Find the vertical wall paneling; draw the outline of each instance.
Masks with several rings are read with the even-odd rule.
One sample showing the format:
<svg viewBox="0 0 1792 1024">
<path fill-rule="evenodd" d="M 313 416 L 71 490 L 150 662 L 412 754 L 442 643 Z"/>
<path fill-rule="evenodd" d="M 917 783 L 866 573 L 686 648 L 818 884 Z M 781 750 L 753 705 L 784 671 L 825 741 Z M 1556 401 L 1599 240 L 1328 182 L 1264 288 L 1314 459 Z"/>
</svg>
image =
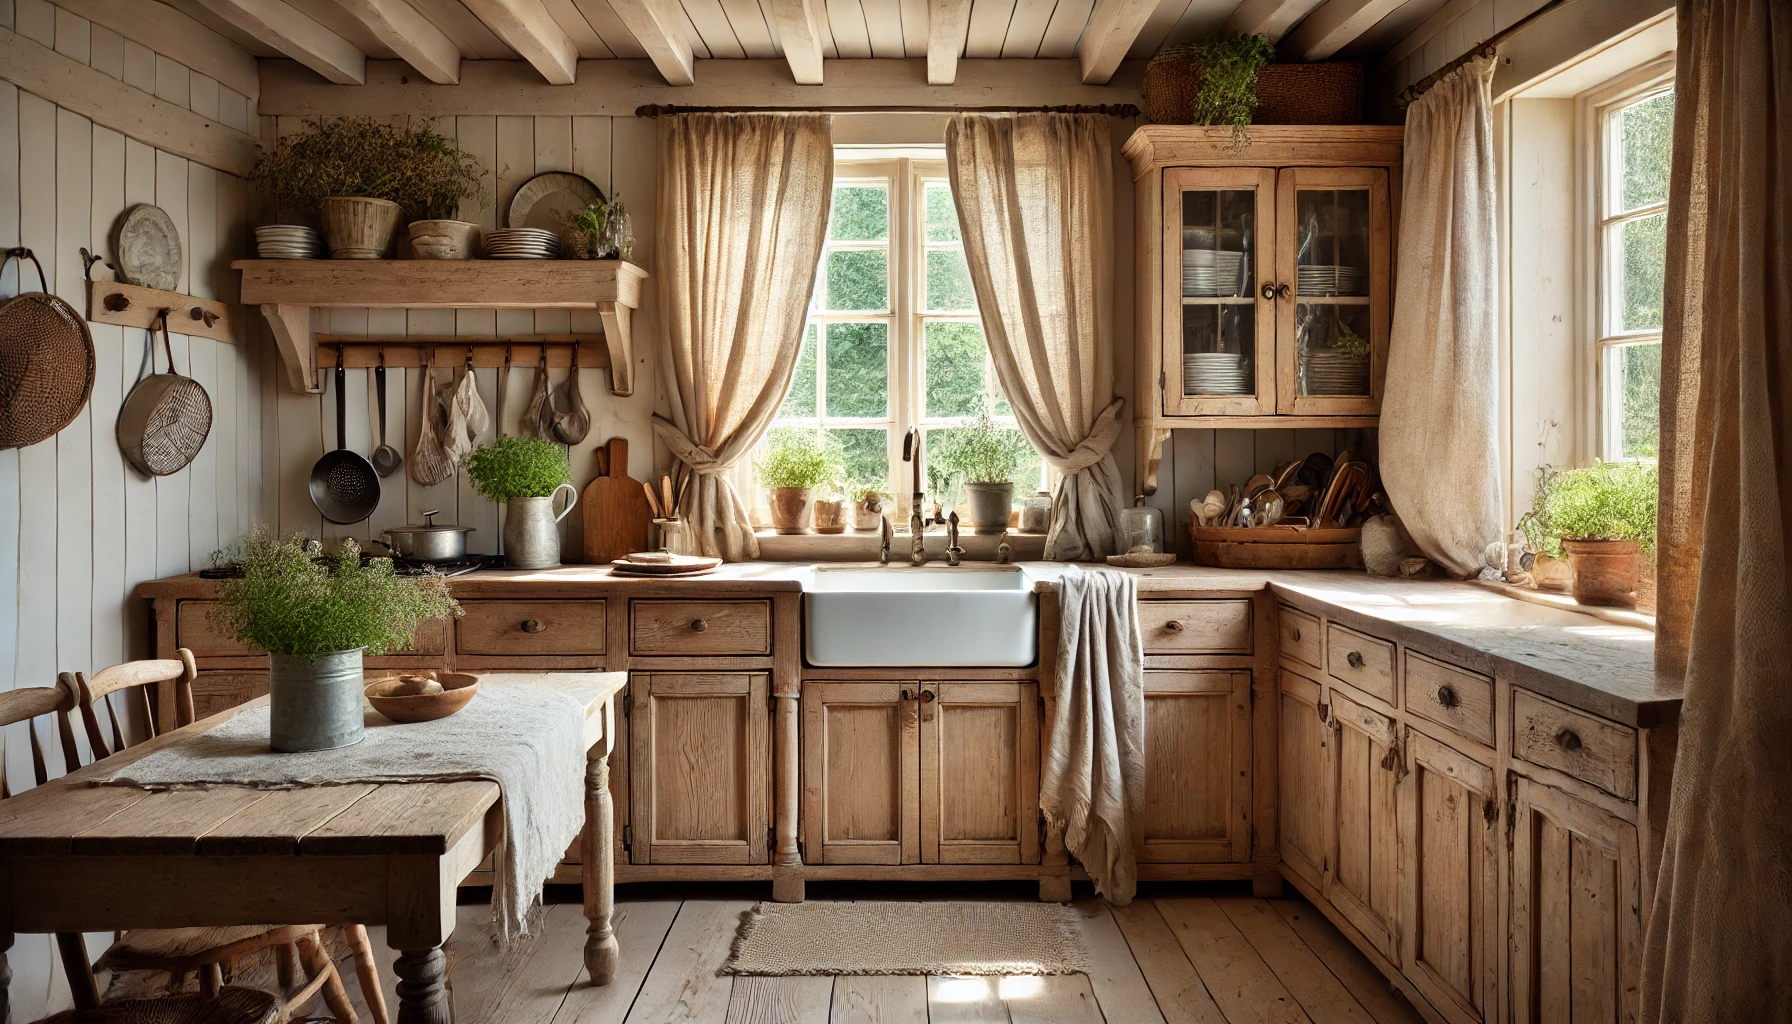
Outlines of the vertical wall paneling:
<svg viewBox="0 0 1792 1024">
<path fill-rule="evenodd" d="M 408 519 L 405 467 L 381 480 L 380 502 L 367 524 L 369 539 L 378 540 L 381 530 L 405 525 Z M 386 427 L 389 444 L 403 450 L 404 369 L 389 369 L 387 373 L 387 392 Z M 378 442 L 380 424 L 374 370 L 350 370 L 353 375 L 362 376 L 366 399 L 365 408 L 369 426 L 369 437 L 365 451 L 369 458 Z M 402 336 L 405 332 L 405 311 L 401 309 L 369 309 L 367 316 L 368 334 L 385 337 Z"/>
<path fill-rule="evenodd" d="M 219 481 L 217 456 L 219 435 L 234 428 L 234 417 L 222 410 L 217 375 L 217 342 L 204 338 L 187 336 L 189 374 L 204 388 L 212 405 L 213 419 L 210 435 L 188 468 L 190 504 L 188 514 L 189 536 L 187 567 L 203 568 L 220 545 L 219 515 L 215 497 Z M 187 170 L 187 212 L 184 248 L 188 265 L 188 289 L 196 296 L 215 298 L 223 264 L 217 258 L 217 171 L 191 162 Z"/>
<path fill-rule="evenodd" d="M 127 38 L 124 42 L 124 68 L 123 79 L 127 84 L 144 91 L 152 93 L 156 92 L 156 55 L 150 48 L 134 40 Z"/>
<path fill-rule="evenodd" d="M 16 0 L 16 31 L 21 35 L 47 46 L 54 46 L 55 8 L 45 0 Z"/>
<path fill-rule="evenodd" d="M 127 466 L 123 478 L 125 576 L 127 583 L 158 577 L 158 482 Z M 124 142 L 124 208 L 156 201 L 156 150 L 128 136 Z M 120 369 L 122 394 L 127 394 L 140 376 L 150 371 L 150 340 L 145 331 L 122 328 Z M 140 629 L 143 623 L 143 616 L 135 616 Z"/>
<path fill-rule="evenodd" d="M 53 438 L 19 450 L 18 607 L 14 686 L 51 685 L 58 671 L 56 650 L 58 601 L 56 496 L 57 480 L 57 440 Z M 56 290 L 56 110 L 49 101 L 22 91 L 18 95 L 21 244 L 36 251 L 50 277 L 49 288 Z M 22 283 L 26 288 L 36 288 L 33 271 L 24 270 Z M 21 17 L 29 11 L 27 5 L 20 5 Z"/>
<path fill-rule="evenodd" d="M 93 668 L 116 663 L 129 658 L 125 635 L 128 594 L 126 565 L 125 476 L 128 470 L 116 442 L 115 423 L 126 385 L 126 361 L 140 332 L 116 326 L 92 324 L 96 352 L 96 376 L 91 405 L 94 427 L 91 433 L 92 486 L 92 644 Z M 93 126 L 92 145 L 90 251 L 107 253 L 111 227 L 125 208 L 126 146 L 123 135 L 101 126 Z"/>
<path fill-rule="evenodd" d="M 124 63 L 124 41 L 122 35 L 111 29 L 94 23 L 91 27 L 90 52 L 89 63 L 95 69 L 115 79 L 122 79 Z"/>
<path fill-rule="evenodd" d="M 84 64 L 89 63 L 91 56 L 91 37 L 90 24 L 86 19 L 57 7 L 55 14 L 55 49 L 60 53 Z"/>
<path fill-rule="evenodd" d="M 0 248 L 20 245 L 20 157 L 19 116 L 20 92 L 10 83 L 0 81 Z M 20 519 L 19 483 L 20 453 L 17 449 L 0 450 L 0 579 L 18 579 Z M 19 596 L 17 585 L 7 586 L 0 582 L 0 689 L 11 689 L 15 685 L 16 645 Z M 24 724 L 6 727 L 5 768 L 8 778 L 29 778 L 30 764 L 28 749 L 24 741 Z M 15 260 L 0 272 L 0 298 L 13 296 L 19 291 L 17 264 Z M 0 0 L 0 14 L 9 17 L 14 13 L 9 0 Z"/>
<path fill-rule="evenodd" d="M 190 483 L 192 471 L 191 466 L 157 479 L 157 575 L 171 575 L 187 571 L 190 560 L 190 535 L 186 514 L 190 504 Z M 155 157 L 155 202 L 179 225 L 185 224 L 187 211 L 188 162 L 183 158 L 156 150 Z M 174 365 L 181 372 L 191 374 L 191 358 L 185 335 L 171 335 Z M 191 256 L 183 245 L 180 288 L 187 288 L 189 279 L 188 267 Z M 166 345 L 161 359 L 167 359 Z"/>
<path fill-rule="evenodd" d="M 90 670 L 93 656 L 91 623 L 93 558 L 92 439 L 95 428 L 91 402 L 53 439 L 56 452 L 56 484 L 53 491 L 29 495 L 24 499 L 49 506 L 56 520 L 56 549 L 55 656 L 58 670 Z M 53 250 L 39 253 L 39 260 L 55 264 L 53 290 L 77 309 L 85 308 L 83 268 L 79 250 L 90 242 L 92 147 L 91 122 L 66 110 L 57 110 L 54 155 L 56 163 L 56 236 Z M 51 685 L 53 674 L 38 681 L 26 680 L 26 685 Z"/>
</svg>

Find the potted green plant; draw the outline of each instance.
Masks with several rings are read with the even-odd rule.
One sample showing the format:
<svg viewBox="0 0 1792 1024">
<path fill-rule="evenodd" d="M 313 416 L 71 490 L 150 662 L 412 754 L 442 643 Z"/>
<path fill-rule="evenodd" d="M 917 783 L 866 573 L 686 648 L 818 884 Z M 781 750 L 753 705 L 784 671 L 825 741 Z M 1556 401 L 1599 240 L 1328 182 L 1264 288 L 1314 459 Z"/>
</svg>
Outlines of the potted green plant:
<svg viewBox="0 0 1792 1024">
<path fill-rule="evenodd" d="M 585 209 L 576 212 L 570 217 L 566 233 L 567 248 L 576 259 L 602 259 L 602 239 L 607 221 L 608 207 L 603 201 L 590 203 Z"/>
<path fill-rule="evenodd" d="M 250 176 L 277 210 L 318 211 L 332 258 L 381 258 L 387 254 L 400 215 L 411 221 L 430 220 L 428 235 L 446 237 L 458 234 L 442 226 L 468 223 L 448 220 L 461 203 L 485 197 L 484 170 L 476 159 L 428 128 L 400 127 L 369 117 L 308 120 L 301 131 L 280 139 L 277 147 L 259 158 Z"/>
<path fill-rule="evenodd" d="M 956 430 L 936 456 L 943 468 L 963 481 L 973 534 L 998 534 L 1008 530 L 1013 503 L 1013 479 L 1032 447 L 1019 431 L 998 425 L 985 413 L 972 425 Z"/>
<path fill-rule="evenodd" d="M 1534 551 L 1553 557 L 1566 556 L 1571 572 L 1571 593 L 1582 604 L 1634 607 L 1638 599 L 1644 554 L 1652 550 L 1655 538 L 1659 476 L 1654 462 L 1632 462 L 1601 462 L 1577 470 L 1542 470 L 1532 509 L 1519 523 Z"/>
<path fill-rule="evenodd" d="M 884 481 L 871 482 L 854 479 L 848 482 L 844 492 L 852 502 L 852 526 L 855 531 L 869 532 L 879 530 L 889 496 L 884 489 L 887 485 Z"/>
<path fill-rule="evenodd" d="M 507 510 L 502 535 L 507 565 L 518 568 L 548 568 L 560 564 L 560 540 L 557 525 L 577 503 L 577 490 L 572 486 L 566 448 L 532 436 L 500 437 L 491 444 L 476 449 L 466 460 L 467 473 L 480 495 L 505 504 Z M 553 510 L 554 499 L 562 489 L 570 494 L 565 507 L 557 515 Z"/>
<path fill-rule="evenodd" d="M 799 534 L 807 532 L 814 489 L 839 472 L 840 456 L 821 431 L 798 428 L 781 428 L 771 432 L 765 454 L 757 466 L 761 483 L 769 489 L 773 526 L 779 534 Z"/>
<path fill-rule="evenodd" d="M 224 582 L 217 610 L 223 624 L 243 645 L 267 651 L 270 665 L 270 743 L 275 751 L 292 752 L 350 746 L 363 738 L 363 657 L 410 646 L 419 623 L 461 614 L 444 576 L 396 576 L 390 558 L 362 559 L 359 545 L 347 538 L 336 557 L 325 556 L 321 543 L 296 535 L 280 538 L 265 526 L 238 543 L 231 559 L 242 575 Z"/>
</svg>

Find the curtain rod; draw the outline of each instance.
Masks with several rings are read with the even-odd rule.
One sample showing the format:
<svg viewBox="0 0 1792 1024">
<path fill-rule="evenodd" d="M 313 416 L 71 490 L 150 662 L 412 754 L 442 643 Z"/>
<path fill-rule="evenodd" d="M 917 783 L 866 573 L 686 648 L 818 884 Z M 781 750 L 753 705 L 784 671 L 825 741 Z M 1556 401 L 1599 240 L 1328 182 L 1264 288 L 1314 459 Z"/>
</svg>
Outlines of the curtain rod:
<svg viewBox="0 0 1792 1024">
<path fill-rule="evenodd" d="M 1478 56 L 1494 56 L 1498 46 L 1533 21 L 1575 1 L 1573 0 L 1551 0 L 1546 4 L 1510 25 L 1400 92 L 1394 101 L 1396 107 L 1404 109 L 1445 77 Z"/>
<path fill-rule="evenodd" d="M 1028 107 L 1004 106 L 962 107 L 917 106 L 911 105 L 815 107 L 777 106 L 693 106 L 651 104 L 638 107 L 635 111 L 636 117 L 655 118 L 666 115 L 693 113 L 898 113 L 945 114 L 972 112 L 1009 113 L 1043 112 L 1077 114 L 1098 114 L 1124 118 L 1139 117 L 1140 109 L 1132 104 L 1034 106 Z"/>
</svg>

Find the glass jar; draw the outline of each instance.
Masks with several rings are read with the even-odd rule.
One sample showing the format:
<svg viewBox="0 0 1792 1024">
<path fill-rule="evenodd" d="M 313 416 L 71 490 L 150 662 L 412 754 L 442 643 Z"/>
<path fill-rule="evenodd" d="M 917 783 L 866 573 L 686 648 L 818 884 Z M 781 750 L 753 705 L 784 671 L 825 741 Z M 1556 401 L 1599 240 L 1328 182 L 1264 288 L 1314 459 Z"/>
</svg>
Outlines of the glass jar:
<svg viewBox="0 0 1792 1024">
<path fill-rule="evenodd" d="M 1050 492 L 1040 491 L 1022 499 L 1019 524 L 1019 532 L 1029 534 L 1044 534 L 1049 531 L 1051 500 Z"/>
<path fill-rule="evenodd" d="M 1162 510 L 1146 504 L 1145 496 L 1135 496 L 1134 506 L 1120 510 L 1120 529 L 1125 553 L 1163 553 L 1164 519 Z"/>
<path fill-rule="evenodd" d="M 650 543 L 650 550 L 656 550 L 675 555 L 698 555 L 694 536 L 687 521 L 680 517 L 674 517 L 653 519 L 650 541 L 657 540 L 657 545 Z"/>
</svg>

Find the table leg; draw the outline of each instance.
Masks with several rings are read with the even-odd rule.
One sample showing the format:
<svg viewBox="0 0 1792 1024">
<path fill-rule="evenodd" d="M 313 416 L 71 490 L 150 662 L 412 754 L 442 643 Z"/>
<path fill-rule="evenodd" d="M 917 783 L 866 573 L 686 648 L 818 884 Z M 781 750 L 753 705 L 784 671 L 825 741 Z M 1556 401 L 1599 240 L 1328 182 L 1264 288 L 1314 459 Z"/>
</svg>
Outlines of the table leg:
<svg viewBox="0 0 1792 1024">
<path fill-rule="evenodd" d="M 584 909 L 589 922 L 585 950 L 585 963 L 594 986 L 607 985 L 615 978 L 620 947 L 612 929 L 614 867 L 613 862 L 613 807 L 609 786 L 608 741 L 588 753 L 586 784 L 586 826 L 582 839 Z"/>
<path fill-rule="evenodd" d="M 395 972 L 399 979 L 396 988 L 399 1001 L 397 1024 L 452 1024 L 452 1016 L 445 984 L 446 968 L 444 951 L 438 946 L 430 949 L 403 949 L 395 964 Z"/>
</svg>

